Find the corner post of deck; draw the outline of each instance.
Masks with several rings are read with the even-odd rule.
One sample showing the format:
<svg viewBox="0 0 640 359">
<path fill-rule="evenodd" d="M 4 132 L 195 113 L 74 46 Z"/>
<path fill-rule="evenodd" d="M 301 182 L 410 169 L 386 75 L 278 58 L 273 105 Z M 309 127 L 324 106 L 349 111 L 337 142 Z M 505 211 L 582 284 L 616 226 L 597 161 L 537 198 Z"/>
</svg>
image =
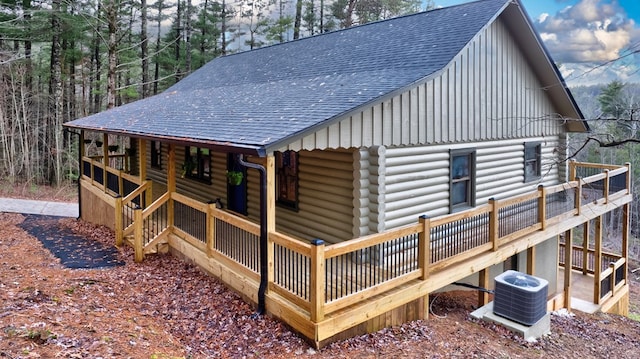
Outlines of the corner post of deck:
<svg viewBox="0 0 640 359">
<path fill-rule="evenodd" d="M 429 276 L 429 267 L 431 254 L 430 253 L 430 238 L 431 222 L 430 218 L 426 215 L 422 215 L 419 217 L 419 221 L 421 228 L 419 233 L 418 252 L 418 264 L 422 269 L 422 273 L 421 280 L 427 280 Z"/>
<path fill-rule="evenodd" d="M 276 200 L 276 172 L 275 155 L 271 154 L 266 157 L 264 164 L 266 180 L 266 204 L 267 246 L 267 280 L 269 284 L 275 281 L 275 261 L 274 259 L 275 255 L 275 248 L 274 243 L 269 239 L 271 238 L 270 233 L 276 232 Z M 324 267 L 324 258 L 321 263 Z M 323 252 L 324 254 L 324 246 L 322 246 Z M 267 286 L 267 293 L 269 290 Z"/>
<path fill-rule="evenodd" d="M 142 262 L 144 258 L 143 237 L 143 211 L 140 206 L 136 206 L 134 210 L 134 258 L 135 262 Z"/>
<path fill-rule="evenodd" d="M 215 246 L 214 242 L 215 240 L 215 219 L 214 214 L 216 207 L 216 201 L 209 201 L 207 206 L 206 223 L 206 242 L 207 254 L 210 258 L 213 254 Z"/>
<path fill-rule="evenodd" d="M 536 265 L 535 267 L 536 259 L 536 248 L 534 247 L 529 247 L 526 252 L 527 260 L 526 268 L 527 274 L 531 275 L 535 275 Z"/>
<path fill-rule="evenodd" d="M 630 162 L 626 162 L 624 166 L 627 168 L 626 179 L 626 193 L 629 194 L 631 193 L 630 188 L 631 190 L 631 166 Z"/>
<path fill-rule="evenodd" d="M 569 181 L 573 181 L 577 179 L 576 175 L 577 171 L 576 169 L 577 167 L 577 163 L 575 159 L 571 159 L 569 162 Z"/>
<path fill-rule="evenodd" d="M 120 196 L 124 196 L 124 189 L 123 176 L 123 172 L 122 170 L 118 170 L 118 189 L 118 193 Z"/>
<path fill-rule="evenodd" d="M 123 242 L 123 220 L 122 216 L 123 214 L 122 199 L 122 195 L 116 195 L 115 200 L 114 212 L 115 224 L 114 223 L 115 231 L 115 245 L 118 247 L 122 246 Z"/>
<path fill-rule="evenodd" d="M 107 192 L 108 188 L 107 180 L 108 180 L 109 155 L 108 150 L 108 134 L 104 132 L 103 137 L 103 174 L 102 172 L 103 178 L 103 188 L 105 193 Z"/>
<path fill-rule="evenodd" d="M 610 176 L 610 172 L 609 168 L 604 170 L 605 175 L 603 188 L 603 197 L 605 201 L 604 203 L 606 204 L 608 203 L 610 184 L 611 177 Z"/>
<path fill-rule="evenodd" d="M 576 177 L 577 185 L 576 189 L 575 190 L 574 206 L 576 211 L 576 215 L 580 215 L 581 211 L 581 207 L 582 187 L 582 181 L 580 177 Z"/>
<path fill-rule="evenodd" d="M 323 240 L 319 239 L 315 239 L 311 241 L 311 247 L 310 260 L 311 264 L 310 283 L 310 318 L 312 322 L 316 323 L 324 319 L 325 287 L 326 280 L 325 275 L 325 244 Z"/>
<path fill-rule="evenodd" d="M 538 206 L 538 221 L 540 222 L 541 226 L 541 230 L 545 230 L 546 226 L 546 193 L 545 189 L 543 185 L 539 185 L 538 188 L 539 193 Z"/>
<path fill-rule="evenodd" d="M 594 259 L 593 261 L 594 265 L 593 272 L 594 270 L 594 304 L 600 304 L 601 300 L 600 296 L 601 288 L 601 277 L 602 269 L 601 265 L 602 259 L 602 216 L 595 217 L 595 229 L 594 240 L 595 244 Z"/>
<path fill-rule="evenodd" d="M 582 272 L 585 277 L 588 273 L 589 253 L 589 238 L 591 230 L 589 229 L 591 228 L 590 221 L 585 221 L 583 225 L 583 242 L 582 247 Z"/>
<path fill-rule="evenodd" d="M 175 144 L 169 142 L 168 149 L 167 172 L 167 192 L 172 196 L 175 191 L 176 193 L 176 173 Z M 168 205 L 168 221 L 167 225 L 170 227 L 173 232 L 174 220 L 174 203 L 173 196 L 169 198 Z"/>
<path fill-rule="evenodd" d="M 492 249 L 493 251 L 497 251 L 499 247 L 499 241 L 498 243 L 499 235 L 498 227 L 499 225 L 499 221 L 497 201 L 493 197 L 488 200 L 488 202 L 491 208 L 489 215 L 489 238 L 493 246 Z"/>
<path fill-rule="evenodd" d="M 571 300 L 572 290 L 571 286 L 572 276 L 572 269 L 573 265 L 572 260 L 572 247 L 573 229 L 570 229 L 565 232 L 565 236 L 564 269 L 564 307 L 569 311 L 571 311 Z"/>
<path fill-rule="evenodd" d="M 480 270 L 478 274 L 478 286 L 482 288 L 489 288 L 489 272 L 487 268 L 483 268 L 485 269 Z M 481 290 L 478 293 L 478 308 L 488 304 L 489 300 L 489 292 Z"/>
<path fill-rule="evenodd" d="M 138 140 L 138 147 L 137 151 L 138 155 L 138 160 L 139 176 L 140 180 L 146 179 L 147 177 L 146 159 L 147 153 L 147 146 L 146 148 L 147 141 L 141 138 L 139 139 Z"/>
</svg>

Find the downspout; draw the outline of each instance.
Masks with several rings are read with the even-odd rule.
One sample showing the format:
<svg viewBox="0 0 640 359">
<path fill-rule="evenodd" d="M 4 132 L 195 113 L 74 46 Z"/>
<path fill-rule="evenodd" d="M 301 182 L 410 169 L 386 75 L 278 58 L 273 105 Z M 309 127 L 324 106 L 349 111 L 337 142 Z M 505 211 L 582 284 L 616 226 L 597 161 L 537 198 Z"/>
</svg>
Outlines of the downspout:
<svg viewBox="0 0 640 359">
<path fill-rule="evenodd" d="M 77 133 L 68 129 L 63 129 L 64 132 L 78 136 L 78 155 L 77 153 L 78 160 L 79 170 L 78 174 L 79 176 L 76 182 L 77 184 L 77 191 L 78 213 L 78 219 L 82 218 L 82 204 L 81 187 L 80 180 L 82 176 L 83 167 L 82 166 L 82 152 L 81 150 L 83 145 L 80 140 L 81 138 L 80 133 Z"/>
<path fill-rule="evenodd" d="M 261 315 L 266 313 L 265 295 L 268 284 L 268 263 L 267 250 L 268 242 L 267 219 L 267 183 L 266 168 L 263 166 L 258 164 L 247 162 L 244 160 L 242 155 L 236 155 L 237 163 L 248 168 L 257 169 L 260 173 L 260 283 L 258 293 L 258 304 L 257 313 Z"/>
</svg>

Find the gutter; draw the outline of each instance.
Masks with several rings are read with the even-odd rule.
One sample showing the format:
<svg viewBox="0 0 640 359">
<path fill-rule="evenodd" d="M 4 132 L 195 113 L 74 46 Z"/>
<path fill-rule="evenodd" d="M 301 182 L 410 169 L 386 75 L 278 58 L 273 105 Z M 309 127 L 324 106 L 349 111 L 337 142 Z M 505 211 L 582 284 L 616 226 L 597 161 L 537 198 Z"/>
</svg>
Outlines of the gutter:
<svg viewBox="0 0 640 359">
<path fill-rule="evenodd" d="M 268 242 L 267 219 L 267 183 L 266 168 L 263 166 L 258 164 L 247 162 L 244 160 L 242 155 L 236 155 L 237 163 L 245 167 L 255 169 L 260 172 L 260 283 L 258 293 L 258 303 L 257 314 L 262 315 L 266 313 L 265 296 L 268 283 L 268 262 L 267 250 Z"/>
</svg>

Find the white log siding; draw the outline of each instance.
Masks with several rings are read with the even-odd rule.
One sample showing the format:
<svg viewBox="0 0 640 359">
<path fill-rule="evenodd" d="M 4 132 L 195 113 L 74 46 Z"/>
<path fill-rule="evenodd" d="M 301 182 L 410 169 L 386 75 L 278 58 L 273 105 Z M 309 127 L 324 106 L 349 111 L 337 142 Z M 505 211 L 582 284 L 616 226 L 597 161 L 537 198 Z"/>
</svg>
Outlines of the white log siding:
<svg viewBox="0 0 640 359">
<path fill-rule="evenodd" d="M 543 136 L 558 136 L 565 130 L 547 93 L 530 67 L 527 60 L 501 20 L 499 19 L 490 26 L 478 34 L 443 71 L 394 96 L 348 116 L 330 126 L 287 145 L 282 149 L 303 150 L 334 148 L 357 148 L 377 145 L 392 146 L 403 146 L 483 141 Z"/>
<path fill-rule="evenodd" d="M 432 217 L 447 214 L 449 210 L 449 149 L 476 148 L 476 205 L 484 204 L 492 197 L 499 199 L 522 194 L 536 189 L 540 184 L 548 186 L 565 180 L 558 175 L 557 154 L 560 143 L 558 136 L 551 138 L 533 138 L 482 142 L 466 144 L 387 148 L 385 157 L 384 188 L 379 191 L 384 193 L 384 209 L 379 211 L 384 214 L 382 231 L 417 222 L 419 215 L 426 214 Z M 524 183 L 524 142 L 540 142 L 542 146 L 542 179 Z"/>
<path fill-rule="evenodd" d="M 307 240 L 318 238 L 330 243 L 340 242 L 354 238 L 354 159 L 357 155 L 355 150 L 328 150 L 324 151 L 301 151 L 298 156 L 299 166 L 299 210 L 295 211 L 282 207 L 276 207 L 276 225 L 279 230 Z M 257 173 L 249 173 L 249 216 L 257 219 L 259 211 L 258 205 L 259 192 L 258 181 L 259 177 Z"/>
</svg>

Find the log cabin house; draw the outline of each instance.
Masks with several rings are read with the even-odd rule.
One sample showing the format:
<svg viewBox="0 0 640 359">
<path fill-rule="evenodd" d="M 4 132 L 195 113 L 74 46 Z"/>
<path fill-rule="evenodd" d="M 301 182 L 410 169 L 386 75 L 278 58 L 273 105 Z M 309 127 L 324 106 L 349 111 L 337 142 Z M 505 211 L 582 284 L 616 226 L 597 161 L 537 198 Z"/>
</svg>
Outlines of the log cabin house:
<svg viewBox="0 0 640 359">
<path fill-rule="evenodd" d="M 568 133 L 589 131 L 585 120 L 518 0 L 483 0 L 373 23 L 215 59 L 159 95 L 64 124 L 81 136 L 81 218 L 114 228 L 116 245 L 133 245 L 138 262 L 151 253 L 165 250 L 190 260 L 256 304 L 259 311 L 279 318 L 318 346 L 342 338 L 428 316 L 429 295 L 459 281 L 491 289 L 493 277 L 507 269 L 517 269 L 549 281 L 548 309 L 570 308 L 580 294 L 599 310 L 626 314 L 628 305 L 627 256 L 630 191 L 628 165 L 566 162 Z M 604 216 L 621 224 L 619 234 L 603 233 Z M 603 234 L 619 244 L 617 252 L 603 249 Z M 586 280 L 588 289 L 572 290 L 575 279 Z M 489 296 L 481 292 L 478 304 L 488 303 Z"/>
</svg>

